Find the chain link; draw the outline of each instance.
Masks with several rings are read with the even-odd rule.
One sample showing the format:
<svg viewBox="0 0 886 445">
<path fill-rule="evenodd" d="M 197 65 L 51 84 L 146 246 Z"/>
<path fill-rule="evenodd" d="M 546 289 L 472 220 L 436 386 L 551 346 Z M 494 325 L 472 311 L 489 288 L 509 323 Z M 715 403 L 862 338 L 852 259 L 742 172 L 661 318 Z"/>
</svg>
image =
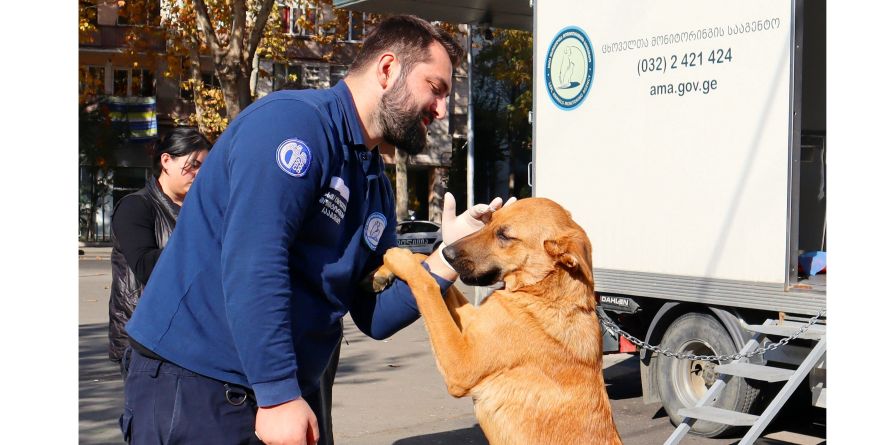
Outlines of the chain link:
<svg viewBox="0 0 886 445">
<path fill-rule="evenodd" d="M 678 359 L 685 359 L 712 362 L 719 362 L 727 360 L 738 360 L 742 358 L 748 358 L 774 350 L 794 340 L 808 330 L 820 317 L 826 313 L 825 309 L 820 309 L 817 315 L 813 317 L 794 334 L 789 337 L 783 338 L 777 342 L 770 343 L 763 347 L 759 347 L 754 350 L 744 354 L 737 353 L 729 355 L 698 355 L 683 353 L 676 353 L 672 351 L 664 350 L 659 346 L 651 345 L 644 341 L 626 332 L 617 325 L 606 315 L 601 307 L 597 305 L 597 312 L 601 322 L 607 330 L 609 332 L 614 335 L 621 335 L 640 348 L 649 350 L 670 357 L 674 357 Z"/>
</svg>

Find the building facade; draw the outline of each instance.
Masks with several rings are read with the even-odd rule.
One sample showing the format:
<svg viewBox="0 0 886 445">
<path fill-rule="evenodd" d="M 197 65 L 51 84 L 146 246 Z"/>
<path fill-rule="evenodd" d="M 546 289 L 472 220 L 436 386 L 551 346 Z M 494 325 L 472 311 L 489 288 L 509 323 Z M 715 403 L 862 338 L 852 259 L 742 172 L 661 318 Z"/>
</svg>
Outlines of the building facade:
<svg viewBox="0 0 886 445">
<path fill-rule="evenodd" d="M 110 111 L 110 118 L 128 127 L 129 135 L 126 141 L 114 150 L 107 178 L 96 178 L 95 170 L 81 166 L 81 239 L 85 241 L 107 241 L 110 235 L 110 220 L 114 203 L 125 195 L 142 187 L 151 176 L 150 149 L 156 139 L 178 123 L 186 122 L 195 109 L 192 93 L 183 87 L 181 76 L 168 77 L 166 42 L 162 36 L 139 43 L 139 51 L 134 53 L 127 39 L 129 27 L 136 26 L 160 27 L 161 1 L 149 2 L 149 7 L 129 12 L 124 1 L 108 0 L 80 1 L 92 10 L 87 16 L 96 30 L 79 41 L 79 81 L 81 97 L 88 92 L 100 97 Z M 254 100 L 282 88 L 329 88 L 344 77 L 361 41 L 370 28 L 369 17 L 361 12 L 347 11 L 347 30 L 338 34 L 334 43 L 319 43 L 316 34 L 325 32 L 323 24 L 335 20 L 336 13 L 329 0 L 277 0 L 277 22 L 269 22 L 266 26 L 277 26 L 291 38 L 281 61 L 256 57 L 251 80 L 251 89 Z M 464 64 L 455 69 L 448 119 L 436 122 L 430 127 L 428 151 L 401 160 L 393 147 L 380 147 L 397 194 L 399 215 L 401 220 L 411 213 L 416 218 L 440 221 L 442 202 L 452 160 L 453 141 L 464 141 L 468 101 L 467 73 Z M 95 213 L 87 212 L 84 222 L 83 202 L 100 179 L 110 184 L 110 190 L 94 206 Z M 208 85 L 219 85 L 211 59 L 207 56 L 200 59 L 201 80 Z"/>
</svg>

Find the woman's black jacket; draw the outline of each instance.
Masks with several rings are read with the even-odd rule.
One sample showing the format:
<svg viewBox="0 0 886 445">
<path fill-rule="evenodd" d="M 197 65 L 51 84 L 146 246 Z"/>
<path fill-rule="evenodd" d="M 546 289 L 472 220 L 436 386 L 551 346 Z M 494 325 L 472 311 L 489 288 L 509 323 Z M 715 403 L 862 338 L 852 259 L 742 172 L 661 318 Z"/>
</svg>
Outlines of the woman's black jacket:
<svg viewBox="0 0 886 445">
<path fill-rule="evenodd" d="M 174 228 L 180 207 L 169 199 L 162 191 L 156 180 L 152 178 L 144 188 L 121 199 L 115 207 L 112 222 L 111 238 L 113 245 L 111 254 L 112 272 L 112 280 L 109 304 L 109 358 L 114 361 L 120 361 L 128 344 L 128 337 L 124 328 L 131 316 L 153 269 Z"/>
</svg>

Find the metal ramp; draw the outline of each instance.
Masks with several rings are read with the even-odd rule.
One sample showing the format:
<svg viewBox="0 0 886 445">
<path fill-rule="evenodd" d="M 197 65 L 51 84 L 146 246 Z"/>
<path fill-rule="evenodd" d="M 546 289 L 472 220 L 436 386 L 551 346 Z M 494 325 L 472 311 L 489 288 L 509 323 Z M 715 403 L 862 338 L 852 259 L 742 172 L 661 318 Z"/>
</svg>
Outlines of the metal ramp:
<svg viewBox="0 0 886 445">
<path fill-rule="evenodd" d="M 818 341 L 796 370 L 785 369 L 751 364 L 746 357 L 728 364 L 718 365 L 715 369 L 719 374 L 717 379 L 694 407 L 681 409 L 679 413 L 684 419 L 663 445 L 678 445 L 688 433 L 696 420 L 701 420 L 736 426 L 751 426 L 737 445 L 752 445 L 813 368 L 820 362 L 826 351 L 825 325 L 811 325 L 805 332 L 795 337 Z M 727 382 L 733 376 L 769 382 L 785 381 L 783 387 L 759 416 L 731 411 L 711 406 L 725 387 Z M 806 324 L 795 322 L 768 320 L 763 325 L 748 325 L 744 328 L 757 334 L 745 344 L 739 354 L 746 354 L 758 348 L 763 337 L 792 337 Z"/>
</svg>

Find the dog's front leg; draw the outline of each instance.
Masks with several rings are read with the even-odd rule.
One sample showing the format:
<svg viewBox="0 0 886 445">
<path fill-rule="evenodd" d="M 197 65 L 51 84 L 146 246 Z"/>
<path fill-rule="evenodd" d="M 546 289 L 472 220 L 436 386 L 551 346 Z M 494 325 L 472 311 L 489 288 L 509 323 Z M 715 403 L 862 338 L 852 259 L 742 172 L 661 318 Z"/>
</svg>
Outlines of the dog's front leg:
<svg viewBox="0 0 886 445">
<path fill-rule="evenodd" d="M 425 270 L 409 251 L 399 248 L 392 248 L 385 253 L 384 264 L 398 277 L 407 283 L 415 297 L 419 309 L 424 319 L 439 368 L 452 396 L 461 397 L 467 394 L 487 372 L 474 366 L 481 361 L 475 359 L 477 349 L 469 343 L 441 297 L 440 287 L 430 274 Z M 458 312 L 461 316 L 463 325 L 465 316 L 475 308 L 467 304 L 462 295 L 460 300 L 455 296 L 449 296 L 457 301 L 450 301 L 450 306 L 458 306 Z"/>
</svg>

